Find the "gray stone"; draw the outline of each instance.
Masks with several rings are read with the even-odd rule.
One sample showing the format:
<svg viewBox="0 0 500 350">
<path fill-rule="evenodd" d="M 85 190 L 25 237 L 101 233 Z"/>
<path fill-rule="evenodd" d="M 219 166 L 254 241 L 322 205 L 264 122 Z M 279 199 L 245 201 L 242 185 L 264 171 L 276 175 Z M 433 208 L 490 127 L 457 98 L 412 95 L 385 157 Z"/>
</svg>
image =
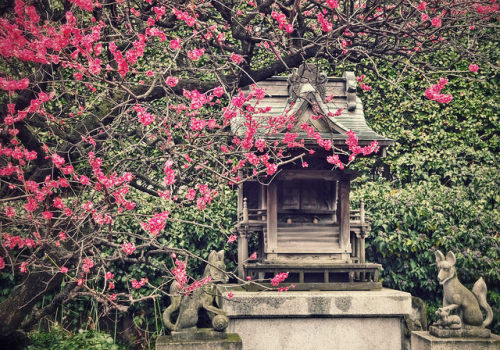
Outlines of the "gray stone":
<svg viewBox="0 0 500 350">
<path fill-rule="evenodd" d="M 402 350 L 403 319 L 411 313 L 411 294 L 388 289 L 369 291 L 290 291 L 281 293 L 273 292 L 249 292 L 230 285 L 218 285 L 219 291 L 223 296 L 232 290 L 233 298 L 222 301 L 222 308 L 230 319 L 228 331 L 238 333 L 243 341 L 243 350 L 308 350 L 338 349 L 359 350 Z"/>
<path fill-rule="evenodd" d="M 242 350 L 242 341 L 238 334 L 214 332 L 213 330 L 207 330 L 206 335 L 204 330 L 201 329 L 196 332 L 198 337 L 206 339 L 176 339 L 172 336 L 160 336 L 156 342 L 156 350 Z M 214 335 L 209 332 L 220 333 L 220 334 L 215 336 L 219 338 L 221 333 L 224 335 L 222 339 L 212 339 Z"/>
<path fill-rule="evenodd" d="M 484 328 L 492 322 L 493 318 L 493 313 L 492 309 L 486 300 L 487 288 L 484 281 L 481 277 L 474 285 L 471 292 L 466 287 L 462 285 L 458 279 L 455 267 L 456 259 L 454 253 L 450 251 L 446 256 L 438 249 L 435 253 L 438 270 L 438 281 L 443 287 L 443 306 L 436 311 L 439 320 L 430 327 L 430 333 L 437 337 L 488 337 L 490 332 Z M 481 308 L 486 311 L 486 317 L 483 321 L 483 316 Z M 457 314 L 450 314 L 455 311 Z"/>
<path fill-rule="evenodd" d="M 490 338 L 439 338 L 432 335 L 428 332 L 421 331 L 412 332 L 411 339 L 411 350 L 500 350 L 500 336 L 492 334 Z"/>
<path fill-rule="evenodd" d="M 202 280 L 209 280 L 211 281 L 189 293 L 184 290 L 177 281 L 172 282 L 169 292 L 170 296 L 170 304 L 163 313 L 163 321 L 167 329 L 173 332 L 178 332 L 182 330 L 183 338 L 197 339 L 197 330 L 198 314 L 200 310 L 205 310 L 212 322 L 213 330 L 221 332 L 227 328 L 229 321 L 223 310 L 214 305 L 218 301 L 216 283 L 219 282 L 227 282 L 228 277 L 225 271 L 224 256 L 224 250 L 217 252 L 211 250 Z M 172 316 L 178 311 L 176 321 L 172 322 Z"/>
<path fill-rule="evenodd" d="M 296 316 L 313 316 L 317 315 L 340 316 L 376 316 L 409 315 L 411 311 L 411 297 L 409 293 L 388 289 L 368 291 L 291 291 L 279 293 L 274 291 L 248 292 L 231 285 L 219 285 L 218 289 L 221 294 L 226 296 L 229 291 L 233 292 L 233 298 L 222 300 L 222 308 L 230 318 L 245 317 Z"/>
<path fill-rule="evenodd" d="M 483 327 L 479 327 L 464 325 L 466 326 L 461 327 L 457 329 L 443 328 L 435 326 L 430 326 L 429 330 L 431 334 L 437 337 L 444 338 L 466 337 L 481 338 L 489 338 L 491 335 L 491 331 Z"/>
</svg>

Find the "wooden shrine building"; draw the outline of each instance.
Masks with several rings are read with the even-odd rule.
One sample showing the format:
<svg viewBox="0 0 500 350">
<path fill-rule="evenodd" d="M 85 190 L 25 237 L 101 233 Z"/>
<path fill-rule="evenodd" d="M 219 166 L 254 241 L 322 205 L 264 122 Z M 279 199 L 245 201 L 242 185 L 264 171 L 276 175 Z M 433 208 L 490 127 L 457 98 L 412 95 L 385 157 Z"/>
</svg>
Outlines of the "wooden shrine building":
<svg viewBox="0 0 500 350">
<path fill-rule="evenodd" d="M 326 140 L 330 140 L 335 147 L 347 150 L 347 131 L 352 130 L 357 134 L 359 146 L 365 146 L 376 140 L 381 148 L 377 155 L 384 155 L 386 146 L 391 145 L 393 141 L 375 132 L 366 124 L 361 101 L 356 95 L 356 82 L 354 73 L 346 72 L 342 78 L 329 78 L 313 65 L 303 64 L 288 77 L 274 77 L 257 84 L 267 93 L 258 106 L 271 109 L 259 118 L 272 118 L 286 113 L 294 115 L 295 125 L 276 134 L 267 134 L 260 136 L 270 141 L 282 140 L 285 132 L 297 132 L 308 148 L 315 150 L 314 154 L 307 154 L 300 159 L 282 166 L 275 175 L 248 181 L 239 186 L 238 197 L 238 274 L 243 279 L 250 275 L 254 279 L 272 278 L 278 272 L 290 272 L 287 282 L 294 283 L 297 289 L 320 289 L 324 290 L 351 289 L 363 290 L 381 288 L 378 278 L 379 264 L 365 262 L 365 238 L 370 229 L 365 219 L 363 203 L 357 211 L 350 210 L 350 183 L 357 176 L 354 171 L 347 169 L 341 170 L 326 162 L 326 157 L 333 153 L 317 145 L 316 141 L 303 131 L 301 124 L 308 123 Z M 245 130 L 243 118 L 234 118 L 231 125 L 233 134 L 244 135 Z M 257 254 L 257 259 L 249 261 L 249 243 Z M 319 112 L 324 118 L 310 118 Z M 291 158 L 305 150 L 299 148 L 296 154 L 292 153 Z M 347 162 L 347 155 L 339 157 L 343 162 Z M 328 117 L 341 109 L 340 115 Z M 308 166 L 304 168 L 302 162 L 307 162 Z M 333 99 L 326 98 L 333 95 Z"/>
</svg>

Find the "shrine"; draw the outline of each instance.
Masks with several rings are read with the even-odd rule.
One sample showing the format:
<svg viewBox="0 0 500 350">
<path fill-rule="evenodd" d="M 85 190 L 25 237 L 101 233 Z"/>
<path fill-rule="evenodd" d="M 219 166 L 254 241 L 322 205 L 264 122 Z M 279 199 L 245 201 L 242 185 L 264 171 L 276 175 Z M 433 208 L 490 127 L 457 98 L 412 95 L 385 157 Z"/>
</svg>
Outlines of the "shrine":
<svg viewBox="0 0 500 350">
<path fill-rule="evenodd" d="M 369 290 L 382 288 L 378 278 L 379 264 L 367 262 L 365 258 L 365 238 L 371 228 L 366 221 L 363 202 L 356 211 L 350 208 L 350 183 L 358 175 L 354 170 L 337 168 L 325 160 L 333 153 L 319 146 L 315 138 L 303 129 L 306 123 L 338 149 L 348 151 L 348 133 L 351 129 L 357 136 L 359 146 L 368 146 L 375 140 L 380 148 L 376 156 L 384 156 L 386 149 L 393 141 L 373 131 L 366 123 L 361 100 L 356 95 L 356 80 L 353 72 L 346 72 L 342 78 L 329 78 L 312 64 L 303 64 L 288 77 L 275 77 L 259 82 L 258 86 L 264 90 L 267 96 L 260 102 L 260 107 L 270 107 L 269 111 L 259 116 L 263 121 L 285 114 L 293 116 L 294 124 L 276 133 L 262 133 L 261 137 L 270 142 L 283 139 L 285 132 L 297 133 L 306 148 L 314 151 L 301 154 L 305 149 L 291 150 L 290 159 L 297 158 L 280 167 L 278 172 L 272 176 L 261 177 L 242 183 L 238 189 L 238 221 L 236 227 L 238 235 L 238 273 L 240 278 L 267 279 L 280 272 L 290 272 L 286 282 L 294 283 L 297 290 Z M 234 118 L 231 125 L 232 133 L 241 136 L 245 133 L 244 119 Z M 252 250 L 257 252 L 257 259 L 249 260 L 249 242 L 254 246 Z M 343 163 L 348 163 L 348 152 L 340 152 L 339 159 Z"/>
</svg>

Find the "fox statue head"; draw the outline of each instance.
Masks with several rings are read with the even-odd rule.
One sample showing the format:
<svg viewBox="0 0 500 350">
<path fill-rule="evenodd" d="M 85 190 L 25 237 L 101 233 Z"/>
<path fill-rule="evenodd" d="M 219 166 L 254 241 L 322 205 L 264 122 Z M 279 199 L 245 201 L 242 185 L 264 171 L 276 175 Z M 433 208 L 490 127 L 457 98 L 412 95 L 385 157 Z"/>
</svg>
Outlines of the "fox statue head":
<svg viewBox="0 0 500 350">
<path fill-rule="evenodd" d="M 441 251 L 437 250 L 435 253 L 438 270 L 438 280 L 441 285 L 445 284 L 449 280 L 457 276 L 455 266 L 456 258 L 453 252 L 448 252 L 445 259 L 444 255 Z"/>
<path fill-rule="evenodd" d="M 218 282 L 227 283 L 228 281 L 228 277 L 225 271 L 226 267 L 224 260 L 224 249 L 219 251 L 211 251 L 208 259 L 208 263 L 205 270 L 204 277 L 210 276 L 213 282 L 218 283 Z"/>
</svg>

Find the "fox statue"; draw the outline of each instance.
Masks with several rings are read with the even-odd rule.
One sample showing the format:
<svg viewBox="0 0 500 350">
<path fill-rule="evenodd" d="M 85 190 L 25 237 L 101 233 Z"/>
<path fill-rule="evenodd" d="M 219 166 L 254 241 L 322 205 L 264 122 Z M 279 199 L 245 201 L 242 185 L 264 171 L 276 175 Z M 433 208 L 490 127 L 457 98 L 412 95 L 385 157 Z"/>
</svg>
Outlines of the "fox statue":
<svg viewBox="0 0 500 350">
<path fill-rule="evenodd" d="M 218 252 L 211 251 L 204 273 L 203 278 L 211 277 L 211 281 L 190 293 L 183 293 L 177 281 L 171 282 L 170 291 L 171 305 L 163 312 L 163 321 L 167 329 L 171 331 L 195 330 L 198 320 L 198 312 L 202 309 L 206 310 L 208 315 L 212 322 L 213 330 L 223 332 L 228 325 L 229 320 L 222 309 L 215 306 L 213 302 L 218 302 L 216 283 L 226 283 L 228 278 L 225 272 L 224 255 L 224 250 Z M 178 311 L 177 321 L 174 324 L 171 319 L 172 315 Z"/>
<path fill-rule="evenodd" d="M 486 300 L 487 287 L 483 279 L 478 279 L 470 292 L 458 279 L 455 267 L 456 258 L 453 252 L 448 252 L 446 256 L 438 249 L 435 253 L 438 270 L 438 281 L 443 287 L 443 306 L 438 314 L 447 315 L 455 309 L 461 320 L 463 327 L 471 326 L 482 327 L 488 326 L 493 321 L 493 313 L 492 309 Z M 445 320 L 439 320 L 435 325 L 446 324 Z M 486 311 L 486 316 L 484 320 L 480 307 Z"/>
</svg>

